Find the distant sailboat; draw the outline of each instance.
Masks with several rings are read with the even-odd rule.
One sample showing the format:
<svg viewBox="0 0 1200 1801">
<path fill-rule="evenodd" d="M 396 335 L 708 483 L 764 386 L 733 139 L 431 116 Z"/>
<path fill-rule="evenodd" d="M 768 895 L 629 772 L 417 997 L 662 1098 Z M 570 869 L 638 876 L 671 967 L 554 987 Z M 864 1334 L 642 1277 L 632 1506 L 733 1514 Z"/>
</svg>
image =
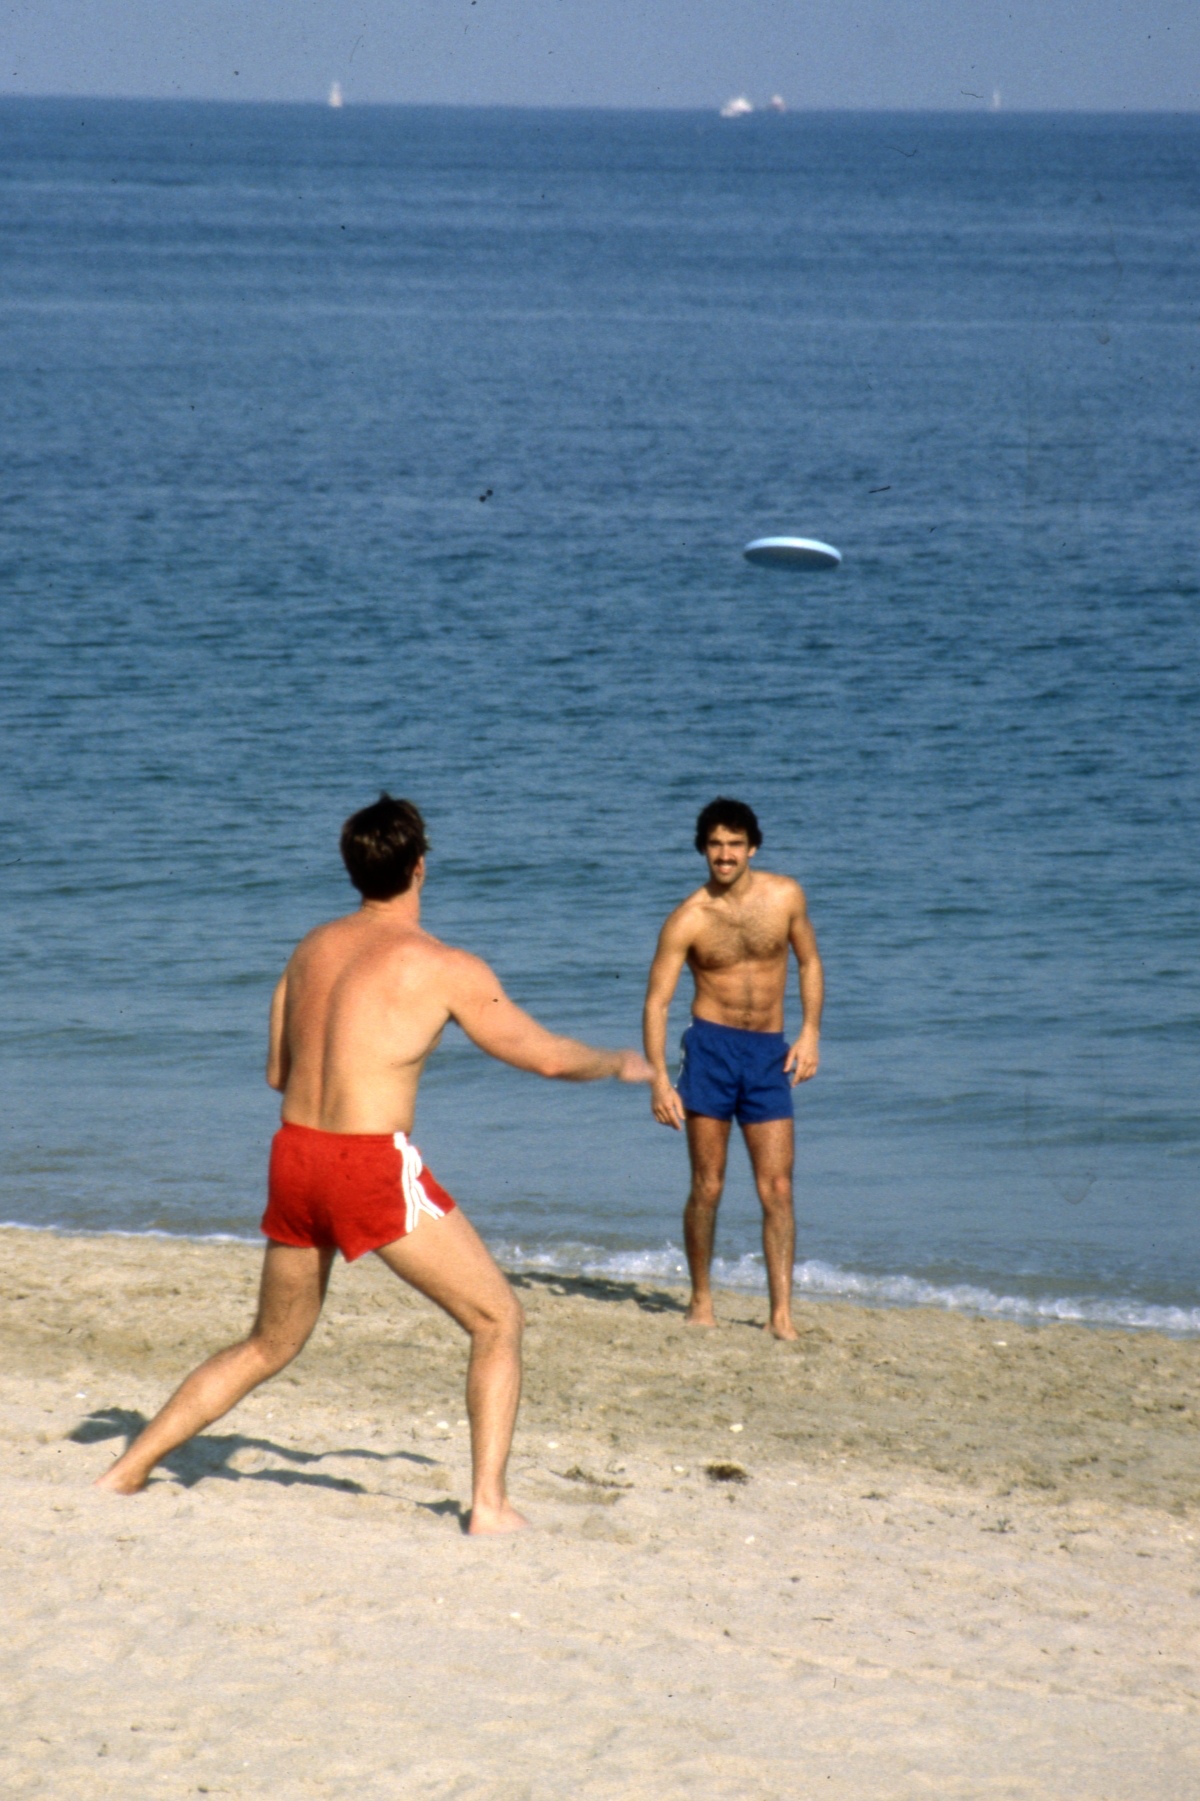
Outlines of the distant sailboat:
<svg viewBox="0 0 1200 1801">
<path fill-rule="evenodd" d="M 993 90 L 991 101 L 991 110 L 998 111 L 1002 109 L 1002 99 L 1000 87 L 996 86 Z"/>
<path fill-rule="evenodd" d="M 729 119 L 742 117 L 751 114 L 754 110 L 753 106 L 749 99 L 743 95 L 731 97 L 720 109 L 720 117 Z"/>
<path fill-rule="evenodd" d="M 336 80 L 331 83 L 328 100 L 328 105 L 333 108 L 340 108 L 344 105 L 342 89 L 340 83 Z"/>
<path fill-rule="evenodd" d="M 769 104 L 770 110 L 780 114 L 784 113 L 787 110 L 782 95 L 776 94 L 771 97 Z"/>
</svg>

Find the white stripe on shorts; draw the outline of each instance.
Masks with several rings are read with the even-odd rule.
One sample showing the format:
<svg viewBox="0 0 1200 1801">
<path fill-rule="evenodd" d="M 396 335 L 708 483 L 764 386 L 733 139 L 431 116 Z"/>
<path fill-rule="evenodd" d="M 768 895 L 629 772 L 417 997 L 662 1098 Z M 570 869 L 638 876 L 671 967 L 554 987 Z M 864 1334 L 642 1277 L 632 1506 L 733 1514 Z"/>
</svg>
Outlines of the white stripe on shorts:
<svg viewBox="0 0 1200 1801">
<path fill-rule="evenodd" d="M 423 1170 L 423 1161 L 417 1147 L 409 1142 L 405 1133 L 401 1131 L 394 1133 L 393 1141 L 401 1157 L 401 1186 L 405 1204 L 405 1234 L 414 1231 L 423 1212 L 436 1219 L 445 1217 L 445 1211 L 431 1200 L 420 1180 Z"/>
</svg>

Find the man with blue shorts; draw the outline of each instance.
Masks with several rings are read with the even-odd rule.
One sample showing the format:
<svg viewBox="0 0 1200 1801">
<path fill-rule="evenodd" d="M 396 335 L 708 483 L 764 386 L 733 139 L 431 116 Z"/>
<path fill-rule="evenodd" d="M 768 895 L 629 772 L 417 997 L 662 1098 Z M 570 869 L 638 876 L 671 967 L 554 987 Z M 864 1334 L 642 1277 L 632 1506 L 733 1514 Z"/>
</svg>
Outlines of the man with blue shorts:
<svg viewBox="0 0 1200 1801">
<path fill-rule="evenodd" d="M 797 1338 L 790 1314 L 795 1231 L 792 1186 L 794 1143 L 792 1088 L 817 1073 L 824 975 L 803 891 L 797 882 L 750 866 L 763 838 L 755 813 L 742 802 L 718 797 L 698 815 L 695 843 L 708 862 L 708 880 L 673 912 L 664 925 L 649 976 L 644 1016 L 645 1053 L 653 1071 L 651 1105 L 656 1120 L 686 1132 L 693 1178 L 684 1215 L 684 1235 L 692 1286 L 687 1322 L 699 1326 L 715 1326 L 710 1280 L 716 1216 L 723 1188 L 731 1126 L 736 1118 L 748 1149 L 763 1214 L 763 1248 L 769 1288 L 769 1330 L 780 1339 Z M 691 1023 L 682 1039 L 683 1060 L 677 1089 L 671 1082 L 665 1058 L 669 1007 L 685 962 L 695 983 Z M 790 1047 L 784 1033 L 784 1002 L 790 951 L 799 967 L 802 1030 Z"/>
</svg>

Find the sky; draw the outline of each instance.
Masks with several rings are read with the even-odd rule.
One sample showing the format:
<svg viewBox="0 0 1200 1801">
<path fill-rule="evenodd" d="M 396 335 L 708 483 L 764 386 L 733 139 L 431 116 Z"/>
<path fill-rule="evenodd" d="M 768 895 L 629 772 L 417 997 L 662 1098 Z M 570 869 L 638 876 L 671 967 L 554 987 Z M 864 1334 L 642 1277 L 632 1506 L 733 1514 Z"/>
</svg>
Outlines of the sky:
<svg viewBox="0 0 1200 1801">
<path fill-rule="evenodd" d="M 777 92 L 791 108 L 972 110 L 1000 103 L 1005 110 L 1196 110 L 1200 103 L 1200 0 L 358 0 L 13 0 L 0 0 L 0 93 L 317 101 L 338 81 L 347 102 L 712 109 L 739 92 L 761 105 Z"/>
</svg>

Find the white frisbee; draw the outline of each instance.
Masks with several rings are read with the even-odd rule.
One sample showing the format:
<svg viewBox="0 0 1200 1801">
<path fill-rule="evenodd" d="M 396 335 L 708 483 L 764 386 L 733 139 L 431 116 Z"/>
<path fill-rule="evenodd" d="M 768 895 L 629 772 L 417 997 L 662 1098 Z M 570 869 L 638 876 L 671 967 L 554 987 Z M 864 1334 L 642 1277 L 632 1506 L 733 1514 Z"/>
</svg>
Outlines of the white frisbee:
<svg viewBox="0 0 1200 1801">
<path fill-rule="evenodd" d="M 804 538 L 779 536 L 756 539 L 745 546 L 743 553 L 746 559 L 756 565 L 816 570 L 837 568 L 842 562 L 841 553 L 835 548 L 820 541 Z"/>
</svg>

